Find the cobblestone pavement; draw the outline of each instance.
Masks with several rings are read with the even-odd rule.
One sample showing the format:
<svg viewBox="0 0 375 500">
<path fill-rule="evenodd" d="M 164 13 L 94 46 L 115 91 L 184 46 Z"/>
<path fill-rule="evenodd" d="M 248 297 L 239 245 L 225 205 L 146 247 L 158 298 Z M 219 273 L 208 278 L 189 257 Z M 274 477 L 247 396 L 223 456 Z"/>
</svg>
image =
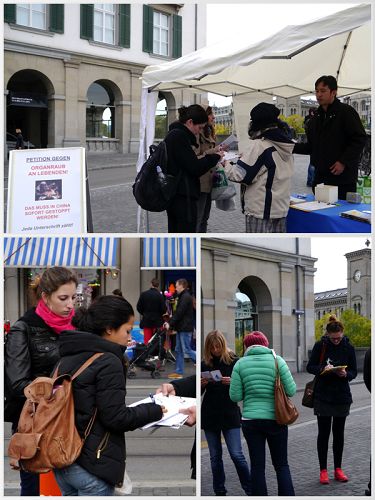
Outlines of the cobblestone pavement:
<svg viewBox="0 0 375 500">
<path fill-rule="evenodd" d="M 94 225 L 94 231 L 101 233 L 107 232 L 132 233 L 137 232 L 137 206 L 132 193 L 132 186 L 134 179 L 135 166 L 128 166 L 132 159 L 128 159 L 123 183 L 107 187 L 103 186 L 91 190 L 91 201 Z M 213 202 L 208 229 L 208 233 L 245 233 L 245 218 L 241 211 L 239 192 L 239 185 L 237 185 L 236 209 L 228 213 L 217 209 Z M 308 161 L 308 157 L 295 154 L 295 174 L 292 181 L 292 191 L 302 193 L 312 192 L 310 188 L 306 187 L 306 176 Z M 142 219 L 140 232 L 161 233 L 167 233 L 167 219 L 166 212 L 160 213 L 148 213 L 148 220 Z M 114 159 L 107 161 L 99 155 L 93 155 L 88 159 L 89 165 L 89 175 L 94 176 L 97 169 L 110 168 L 110 163 L 115 163 Z"/>
<path fill-rule="evenodd" d="M 369 480 L 370 470 L 370 453 L 371 419 L 370 397 L 360 380 L 363 375 L 359 375 L 356 383 L 352 390 L 354 399 L 355 390 L 362 395 L 358 407 L 352 408 L 351 413 L 347 420 L 345 434 L 345 444 L 343 460 L 343 468 L 349 478 L 349 483 L 341 483 L 333 480 L 332 436 L 330 442 L 328 456 L 328 472 L 331 480 L 329 485 L 319 485 L 319 468 L 316 447 L 317 428 L 316 419 L 311 411 L 300 406 L 301 413 L 299 422 L 289 427 L 288 452 L 288 458 L 296 496 L 363 496 Z M 236 471 L 225 446 L 223 454 L 226 478 L 227 495 L 234 496 L 245 495 L 240 485 Z M 201 496 L 213 496 L 209 455 L 206 443 L 202 440 L 201 463 Z M 269 452 L 267 448 L 266 465 L 266 476 L 269 495 L 277 495 L 277 483 Z M 302 387 L 297 384 L 300 388 L 299 392 L 294 399 L 296 405 L 301 398 Z M 246 443 L 243 438 L 243 449 L 249 462 L 249 457 Z M 303 383 L 309 379 L 305 373 Z M 202 431 L 202 438 L 204 441 L 204 435 Z"/>
</svg>

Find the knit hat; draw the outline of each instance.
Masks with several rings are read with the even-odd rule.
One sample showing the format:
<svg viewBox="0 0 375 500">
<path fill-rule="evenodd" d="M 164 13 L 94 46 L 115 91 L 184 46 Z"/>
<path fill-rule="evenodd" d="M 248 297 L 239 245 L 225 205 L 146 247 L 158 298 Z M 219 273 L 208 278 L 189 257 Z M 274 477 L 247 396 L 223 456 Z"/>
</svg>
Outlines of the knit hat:
<svg viewBox="0 0 375 500">
<path fill-rule="evenodd" d="M 277 123 L 277 119 L 281 111 L 274 105 L 269 103 L 261 102 L 254 107 L 250 112 L 251 124 L 251 130 L 261 130 L 272 124 Z"/>
<path fill-rule="evenodd" d="M 253 331 L 245 336 L 244 340 L 244 344 L 246 348 L 247 348 L 253 345 L 261 345 L 267 347 L 269 346 L 269 342 L 267 338 L 262 332 L 258 331 Z"/>
</svg>

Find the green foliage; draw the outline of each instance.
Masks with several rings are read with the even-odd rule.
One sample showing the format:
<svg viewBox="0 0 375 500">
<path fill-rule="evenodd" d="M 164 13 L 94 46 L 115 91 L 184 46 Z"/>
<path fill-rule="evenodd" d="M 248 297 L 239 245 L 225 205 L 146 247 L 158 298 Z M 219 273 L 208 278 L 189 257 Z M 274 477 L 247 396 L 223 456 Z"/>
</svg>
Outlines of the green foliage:
<svg viewBox="0 0 375 500">
<path fill-rule="evenodd" d="M 351 308 L 342 313 L 339 319 L 343 324 L 345 329 L 344 330 L 345 335 L 349 338 L 352 344 L 356 347 L 370 347 L 371 343 L 371 320 L 356 313 Z M 315 320 L 315 339 L 319 340 L 323 334 L 324 336 L 326 325 L 331 314 L 332 313 L 327 313 L 319 320 Z"/>
<path fill-rule="evenodd" d="M 242 357 L 243 355 L 243 337 L 238 338 L 238 336 L 235 340 L 235 351 L 236 355 Z"/>
<path fill-rule="evenodd" d="M 230 125 L 219 124 L 215 124 L 215 134 L 218 135 L 230 135 L 232 132 L 232 127 L 228 126 Z"/>
<path fill-rule="evenodd" d="M 157 115 L 155 118 L 155 138 L 159 139 L 163 139 L 166 136 L 167 132 L 167 115 Z"/>
<path fill-rule="evenodd" d="M 283 114 L 279 116 L 280 120 L 285 121 L 288 125 L 294 129 L 295 133 L 303 133 L 305 132 L 303 124 L 304 124 L 304 119 L 302 116 L 298 114 L 294 114 L 287 117 L 286 118 Z"/>
</svg>

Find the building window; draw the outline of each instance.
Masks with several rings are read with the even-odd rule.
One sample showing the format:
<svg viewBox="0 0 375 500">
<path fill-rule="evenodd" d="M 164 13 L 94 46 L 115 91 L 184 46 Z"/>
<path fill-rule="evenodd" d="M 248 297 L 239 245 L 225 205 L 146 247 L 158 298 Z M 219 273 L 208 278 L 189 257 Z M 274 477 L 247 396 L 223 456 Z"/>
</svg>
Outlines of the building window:
<svg viewBox="0 0 375 500">
<path fill-rule="evenodd" d="M 358 102 L 356 101 L 354 101 L 352 105 L 353 108 L 357 111 L 358 111 Z"/>
<path fill-rule="evenodd" d="M 155 10 L 151 7 L 147 5 L 143 5 L 143 51 L 152 54 L 168 57 L 179 58 L 182 53 L 182 17 L 178 15 L 167 12 L 162 12 L 159 10 Z"/>
<path fill-rule="evenodd" d="M 367 101 L 363 100 L 361 102 L 361 111 L 366 111 L 366 102 Z"/>
<path fill-rule="evenodd" d="M 47 4 L 17 4 L 16 13 L 16 23 L 20 25 L 26 26 L 43 30 L 47 29 Z"/>
<path fill-rule="evenodd" d="M 111 4 L 94 4 L 94 41 L 106 43 L 113 45 L 115 44 L 115 21 L 116 9 L 115 5 Z"/>
<path fill-rule="evenodd" d="M 153 53 L 164 56 L 169 56 L 169 34 L 170 30 L 169 25 L 170 16 L 160 12 L 154 11 L 153 16 Z"/>
</svg>

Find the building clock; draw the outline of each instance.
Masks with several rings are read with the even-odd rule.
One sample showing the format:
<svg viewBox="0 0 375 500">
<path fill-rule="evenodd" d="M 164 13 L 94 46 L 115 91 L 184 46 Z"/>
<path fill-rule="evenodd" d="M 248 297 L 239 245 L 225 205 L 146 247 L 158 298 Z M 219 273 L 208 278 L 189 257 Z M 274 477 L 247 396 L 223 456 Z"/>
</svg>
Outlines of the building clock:
<svg viewBox="0 0 375 500">
<path fill-rule="evenodd" d="M 353 277 L 354 281 L 358 283 L 359 282 L 361 278 L 361 274 L 360 270 L 356 270 L 354 273 Z"/>
</svg>

